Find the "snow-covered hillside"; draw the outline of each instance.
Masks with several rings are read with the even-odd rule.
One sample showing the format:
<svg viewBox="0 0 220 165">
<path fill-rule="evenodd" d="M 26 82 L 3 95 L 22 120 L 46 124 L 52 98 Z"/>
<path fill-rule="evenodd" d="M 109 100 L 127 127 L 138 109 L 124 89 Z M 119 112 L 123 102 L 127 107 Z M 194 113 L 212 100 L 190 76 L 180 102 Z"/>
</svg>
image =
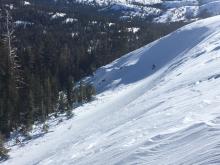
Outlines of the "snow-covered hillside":
<svg viewBox="0 0 220 165">
<path fill-rule="evenodd" d="M 170 22 L 185 21 L 189 21 L 197 19 L 203 17 L 212 16 L 220 14 L 220 0 L 164 0 L 94 0 L 76 0 L 77 2 L 82 3 L 93 5 L 98 5 L 103 7 L 103 9 L 99 11 L 117 12 L 122 14 L 122 18 L 136 17 L 147 18 L 153 18 L 153 22 Z"/>
<path fill-rule="evenodd" d="M 79 108 L 75 111 L 76 115 L 73 119 L 68 120 L 56 126 L 51 126 L 49 133 L 36 139 L 21 147 L 17 146 L 12 147 L 10 152 L 11 158 L 7 161 L 2 163 L 2 165 L 83 165 L 127 165 L 131 164 L 146 165 L 190 165 L 195 164 L 199 165 L 220 164 L 220 56 L 220 15 L 190 24 L 165 37 L 135 51 L 128 54 L 106 66 L 100 68 L 90 80 L 96 85 L 99 93 L 96 100 Z"/>
</svg>

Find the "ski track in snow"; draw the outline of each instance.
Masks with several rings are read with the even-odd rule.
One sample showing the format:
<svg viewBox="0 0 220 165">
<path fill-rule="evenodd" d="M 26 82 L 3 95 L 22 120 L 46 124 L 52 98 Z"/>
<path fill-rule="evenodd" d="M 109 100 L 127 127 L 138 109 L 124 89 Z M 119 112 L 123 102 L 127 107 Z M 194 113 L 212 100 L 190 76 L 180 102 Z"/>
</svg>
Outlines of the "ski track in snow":
<svg viewBox="0 0 220 165">
<path fill-rule="evenodd" d="M 71 164 L 78 165 L 133 165 L 137 164 L 166 165 L 190 165 L 194 164 L 199 165 L 220 164 L 220 52 L 220 16 L 216 16 L 211 18 L 199 21 L 186 26 L 169 35 L 146 46 L 128 54 L 106 66 L 102 67 L 96 72 L 94 77 L 87 80 L 93 82 L 97 87 L 99 93 L 96 100 L 80 107 L 75 110 L 76 116 L 72 119 L 66 121 L 56 126 L 51 127 L 49 133 L 41 137 L 31 141 L 23 147 L 13 146 L 10 152 L 10 159 L 1 165 L 67 165 Z M 152 69 L 154 63 L 156 67 Z"/>
</svg>

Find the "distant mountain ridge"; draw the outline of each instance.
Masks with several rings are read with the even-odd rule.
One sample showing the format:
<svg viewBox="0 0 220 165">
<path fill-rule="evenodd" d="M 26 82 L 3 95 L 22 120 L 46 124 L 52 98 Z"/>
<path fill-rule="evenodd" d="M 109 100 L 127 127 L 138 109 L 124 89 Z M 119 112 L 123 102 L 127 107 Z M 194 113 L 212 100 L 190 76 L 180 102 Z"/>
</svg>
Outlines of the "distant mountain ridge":
<svg viewBox="0 0 220 165">
<path fill-rule="evenodd" d="M 89 5 L 96 5 L 102 7 L 101 12 L 110 12 L 110 13 L 114 12 L 119 14 L 122 19 L 134 18 L 135 17 L 147 19 L 156 22 L 164 23 L 165 22 L 175 22 L 182 21 L 186 22 L 202 18 L 216 15 L 220 15 L 220 0 L 162 0 L 109 0 L 74 0 L 79 3 L 83 3 Z"/>
</svg>

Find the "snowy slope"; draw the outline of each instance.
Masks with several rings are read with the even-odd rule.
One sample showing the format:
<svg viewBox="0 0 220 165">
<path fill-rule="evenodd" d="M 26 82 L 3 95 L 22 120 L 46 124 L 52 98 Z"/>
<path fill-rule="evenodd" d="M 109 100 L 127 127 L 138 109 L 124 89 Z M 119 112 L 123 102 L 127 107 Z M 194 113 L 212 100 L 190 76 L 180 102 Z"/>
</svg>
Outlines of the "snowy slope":
<svg viewBox="0 0 220 165">
<path fill-rule="evenodd" d="M 77 109 L 75 117 L 56 126 L 52 126 L 49 133 L 30 142 L 23 147 L 13 146 L 10 152 L 11 158 L 1 165 L 86 165 L 128 165 L 132 164 L 145 165 L 190 165 L 194 164 L 199 165 L 220 164 L 220 60 L 220 15 L 190 24 L 165 37 L 126 55 L 108 65 L 101 68 L 96 72 L 95 76 L 91 79 L 97 87 L 99 93 L 96 100 Z M 156 67 L 152 68 L 154 63 Z"/>
<path fill-rule="evenodd" d="M 220 14 L 220 0 L 74 0 L 77 2 L 92 5 L 97 5 L 103 7 L 100 11 L 114 12 L 121 13 L 122 17 L 129 18 L 137 17 L 153 19 L 154 22 L 162 22 L 162 23 L 166 22 L 189 21 L 195 20 L 204 17 L 212 16 Z"/>
</svg>

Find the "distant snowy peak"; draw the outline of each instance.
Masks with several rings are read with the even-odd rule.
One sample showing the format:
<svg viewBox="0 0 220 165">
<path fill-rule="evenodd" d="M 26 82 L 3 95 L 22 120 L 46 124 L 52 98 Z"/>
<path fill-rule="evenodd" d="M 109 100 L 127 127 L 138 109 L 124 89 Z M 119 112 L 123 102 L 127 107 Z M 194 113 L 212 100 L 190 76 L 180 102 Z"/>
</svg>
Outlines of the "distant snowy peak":
<svg viewBox="0 0 220 165">
<path fill-rule="evenodd" d="M 130 18 L 139 17 L 157 22 L 168 22 L 189 21 L 210 16 L 219 15 L 220 13 L 220 0 L 172 0 L 174 1 L 166 0 L 110 0 L 76 0 L 76 2 L 81 3 L 92 5 L 100 6 L 102 8 L 100 11 L 112 12 L 116 12 L 121 14 L 121 18 Z"/>
<path fill-rule="evenodd" d="M 162 0 L 76 0 L 77 2 L 90 4 L 95 3 L 101 5 L 106 5 L 115 3 L 128 4 L 135 4 L 150 5 L 162 3 Z"/>
<path fill-rule="evenodd" d="M 156 22 L 169 22 L 186 21 L 190 21 L 196 19 L 212 16 L 219 15 L 220 13 L 220 0 L 180 0 L 178 1 L 164 1 L 162 4 L 162 8 L 166 9 L 165 10 L 162 15 L 161 15 L 153 20 Z"/>
</svg>

